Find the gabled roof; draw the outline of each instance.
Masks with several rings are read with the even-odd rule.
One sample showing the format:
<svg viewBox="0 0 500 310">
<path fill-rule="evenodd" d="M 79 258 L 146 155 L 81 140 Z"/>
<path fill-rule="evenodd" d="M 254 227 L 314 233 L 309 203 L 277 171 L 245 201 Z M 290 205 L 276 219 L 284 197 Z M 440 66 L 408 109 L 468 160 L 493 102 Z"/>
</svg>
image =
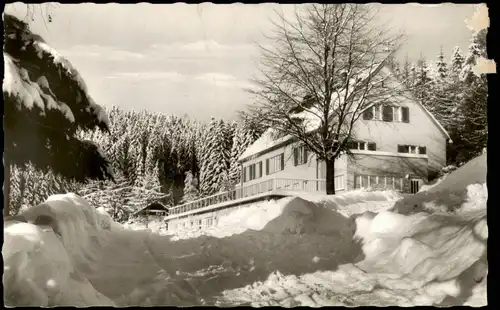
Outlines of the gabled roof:
<svg viewBox="0 0 500 310">
<path fill-rule="evenodd" d="M 259 154 L 264 151 L 271 149 L 273 147 L 286 142 L 293 138 L 293 136 L 289 135 L 279 138 L 275 137 L 276 132 L 272 129 L 268 129 L 252 144 L 247 148 L 239 158 L 238 161 L 241 161 L 248 158 Z"/>
<path fill-rule="evenodd" d="M 133 213 L 133 215 L 136 215 L 148 209 L 152 209 L 156 210 L 161 209 L 165 211 L 166 213 L 168 210 L 168 208 L 162 204 L 158 202 L 153 202 L 142 208 Z"/>
<path fill-rule="evenodd" d="M 440 123 L 430 111 L 418 100 L 409 92 L 408 91 L 408 95 L 413 99 L 412 101 L 417 103 L 417 104 L 421 106 L 424 111 L 431 119 L 445 136 L 446 136 L 449 141 L 452 142 L 449 134 L 447 131 Z"/>
<path fill-rule="evenodd" d="M 239 158 L 238 161 L 242 161 L 251 157 L 255 157 L 272 148 L 285 143 L 294 138 L 292 135 L 288 135 L 275 139 L 276 133 L 271 127 L 258 139 L 251 145 L 245 151 Z M 317 114 L 321 115 L 318 110 L 313 107 L 305 111 L 293 114 L 292 117 L 297 117 L 302 119 L 307 127 L 307 131 L 311 132 L 319 128 L 321 121 Z M 450 135 L 428 109 L 410 93 L 408 91 L 411 100 L 421 106 L 425 112 L 437 126 L 447 138 L 451 141 Z M 372 73 L 373 74 L 381 73 L 387 76 L 393 75 L 392 74 L 391 70 L 386 67 L 383 63 L 380 63 Z M 362 76 L 363 81 L 369 76 L 366 74 Z M 333 112 L 329 120 L 330 121 L 334 120 Z M 331 101 L 337 100 L 337 94 Z M 342 92 L 339 97 L 342 98 L 343 94 Z"/>
</svg>

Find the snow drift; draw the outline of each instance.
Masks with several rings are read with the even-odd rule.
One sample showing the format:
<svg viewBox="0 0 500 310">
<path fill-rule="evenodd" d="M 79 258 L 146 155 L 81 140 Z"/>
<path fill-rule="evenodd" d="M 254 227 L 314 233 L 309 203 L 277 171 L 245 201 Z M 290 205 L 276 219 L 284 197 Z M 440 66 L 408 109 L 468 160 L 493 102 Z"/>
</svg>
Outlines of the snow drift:
<svg viewBox="0 0 500 310">
<path fill-rule="evenodd" d="M 73 194 L 52 196 L 47 201 L 24 212 L 16 219 L 6 221 L 4 250 L 5 270 L 4 274 L 5 302 L 9 305 L 104 305 L 127 306 L 169 305 L 180 306 L 210 305 L 229 306 L 245 305 L 310 306 L 408 305 L 486 305 L 487 241 L 486 205 L 481 195 L 473 195 L 461 202 L 469 205 L 468 211 L 455 214 L 431 214 L 421 213 L 406 215 L 388 211 L 402 196 L 388 192 L 355 192 L 333 197 L 303 195 L 241 207 L 220 218 L 217 226 L 201 231 L 188 231 L 166 236 L 146 230 L 129 230 L 114 222 L 100 210 L 95 210 L 83 199 Z M 439 191 L 431 197 L 439 197 Z"/>
<path fill-rule="evenodd" d="M 392 210 L 398 213 L 405 214 L 412 214 L 420 212 L 434 212 L 438 211 L 445 212 L 458 212 L 479 206 L 485 208 L 487 197 L 486 177 L 487 175 L 487 154 L 485 153 L 470 161 L 458 169 L 451 173 L 436 185 L 429 188 L 414 195 L 410 195 L 398 201 Z M 476 203 L 479 199 L 482 203 Z"/>
<path fill-rule="evenodd" d="M 98 252 L 103 245 L 106 237 L 98 223 L 98 217 L 95 211 L 85 200 L 74 194 L 51 196 L 46 202 L 28 210 L 4 223 L 4 243 L 2 251 L 4 260 L 4 303 L 9 306 L 41 306 L 74 305 L 84 306 L 91 304 L 114 305 L 111 300 L 94 289 L 83 274 L 91 271 L 97 262 Z"/>
</svg>

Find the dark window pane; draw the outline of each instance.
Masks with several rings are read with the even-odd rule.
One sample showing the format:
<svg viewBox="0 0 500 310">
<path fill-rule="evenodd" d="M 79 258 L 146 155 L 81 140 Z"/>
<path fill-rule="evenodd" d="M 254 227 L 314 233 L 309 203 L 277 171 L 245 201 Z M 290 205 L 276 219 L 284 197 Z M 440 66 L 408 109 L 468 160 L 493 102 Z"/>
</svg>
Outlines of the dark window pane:
<svg viewBox="0 0 500 310">
<path fill-rule="evenodd" d="M 426 154 L 426 147 L 425 146 L 421 146 L 419 149 L 419 154 Z"/>
<path fill-rule="evenodd" d="M 374 116 L 373 109 L 373 107 L 371 107 L 367 109 L 363 112 L 363 119 L 366 120 L 373 120 Z"/>
<path fill-rule="evenodd" d="M 393 120 L 393 107 L 391 106 L 384 106 L 383 109 L 383 121 L 390 122 L 394 121 Z"/>
<path fill-rule="evenodd" d="M 371 142 L 369 143 L 368 144 L 368 150 L 372 151 L 376 151 L 376 143 Z"/>
<path fill-rule="evenodd" d="M 409 108 L 407 107 L 402 107 L 402 121 L 406 123 L 409 123 Z"/>
</svg>

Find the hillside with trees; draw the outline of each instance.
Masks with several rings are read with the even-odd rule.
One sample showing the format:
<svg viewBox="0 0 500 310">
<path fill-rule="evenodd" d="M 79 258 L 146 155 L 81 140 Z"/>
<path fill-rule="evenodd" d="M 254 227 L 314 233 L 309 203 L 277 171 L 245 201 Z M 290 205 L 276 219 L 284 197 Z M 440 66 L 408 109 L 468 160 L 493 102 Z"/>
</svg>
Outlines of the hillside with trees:
<svg viewBox="0 0 500 310">
<path fill-rule="evenodd" d="M 75 192 L 81 194 L 98 207 L 103 206 L 112 208 L 111 201 L 119 201 L 126 209 L 135 210 L 156 199 L 168 205 L 179 204 L 229 189 L 240 182 L 240 169 L 237 159 L 247 147 L 257 139 L 262 132 L 260 128 L 247 120 L 236 123 L 214 118 L 207 124 L 184 117 L 144 111 L 127 111 L 115 106 L 106 109 L 110 124 L 109 134 L 97 130 L 77 132 L 78 139 L 92 140 L 106 152 L 115 176 L 116 184 L 111 181 L 93 181 L 87 184 L 55 176 L 51 170 L 41 172 L 31 165 L 13 168 L 11 187 L 12 199 L 16 209 L 35 205 L 42 202 L 52 194 L 63 192 Z"/>
<path fill-rule="evenodd" d="M 442 49 L 431 64 L 423 58 L 413 64 L 407 61 L 402 64 L 396 63 L 392 66 L 398 76 L 429 111 L 435 116 L 450 134 L 452 141 L 448 146 L 447 155 L 447 164 L 460 165 L 468 161 L 482 153 L 487 146 L 488 129 L 487 116 L 487 103 L 488 91 L 486 74 L 476 74 L 473 69 L 480 57 L 488 58 L 486 52 L 486 39 L 487 29 L 473 33 L 468 50 L 465 55 L 458 46 L 451 51 L 451 58 L 447 60 Z"/>
</svg>

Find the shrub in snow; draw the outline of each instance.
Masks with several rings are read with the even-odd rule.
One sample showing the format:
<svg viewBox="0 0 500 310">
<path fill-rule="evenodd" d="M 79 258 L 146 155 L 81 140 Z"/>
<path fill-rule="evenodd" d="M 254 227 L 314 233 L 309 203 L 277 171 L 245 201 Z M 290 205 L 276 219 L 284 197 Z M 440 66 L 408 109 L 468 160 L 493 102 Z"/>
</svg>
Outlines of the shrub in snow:
<svg viewBox="0 0 500 310">
<path fill-rule="evenodd" d="M 102 207 L 108 212 L 114 221 L 122 223 L 128 220 L 131 214 L 141 209 L 154 202 L 161 202 L 169 197 L 167 195 L 155 190 L 134 186 L 132 185 L 122 177 L 118 178 L 119 183 L 117 184 L 112 183 L 106 184 L 102 184 L 102 188 L 90 188 L 90 190 L 85 192 L 84 197 L 89 203 L 97 208 Z"/>
</svg>

